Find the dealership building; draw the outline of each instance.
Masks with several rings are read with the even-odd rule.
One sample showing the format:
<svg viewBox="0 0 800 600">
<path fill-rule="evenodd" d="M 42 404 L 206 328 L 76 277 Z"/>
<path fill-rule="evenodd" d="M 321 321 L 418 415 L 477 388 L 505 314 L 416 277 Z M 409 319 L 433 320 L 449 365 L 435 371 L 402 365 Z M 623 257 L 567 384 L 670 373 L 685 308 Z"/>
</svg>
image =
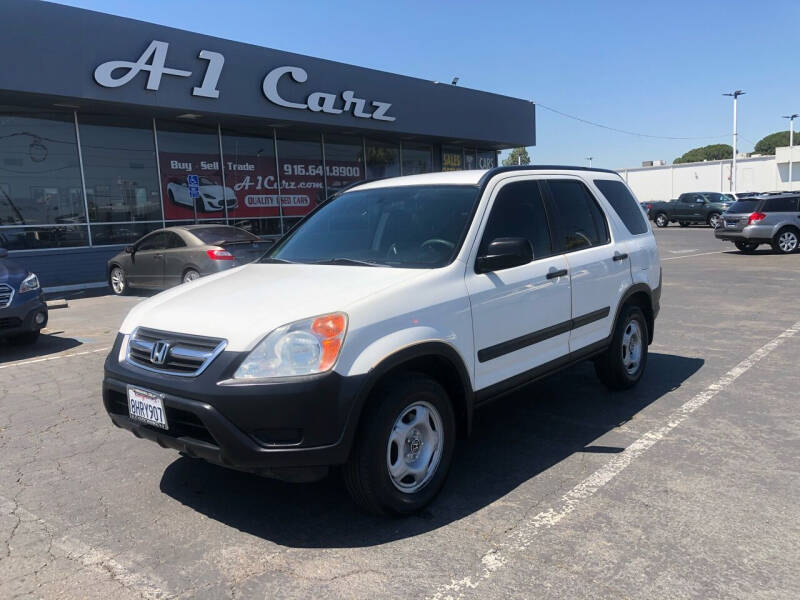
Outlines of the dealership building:
<svg viewBox="0 0 800 600">
<path fill-rule="evenodd" d="M 197 222 L 230 223 L 263 236 L 278 236 L 337 190 L 361 180 L 445 170 L 480 169 L 496 166 L 499 149 L 535 145 L 535 106 L 528 101 L 216 38 L 153 24 L 35 0 L 4 0 L 0 5 L 0 53 L 4 63 L 0 71 L 0 246 L 8 249 L 11 257 L 39 274 L 45 288 L 104 283 L 107 259 L 148 232 L 164 226 Z"/>
</svg>

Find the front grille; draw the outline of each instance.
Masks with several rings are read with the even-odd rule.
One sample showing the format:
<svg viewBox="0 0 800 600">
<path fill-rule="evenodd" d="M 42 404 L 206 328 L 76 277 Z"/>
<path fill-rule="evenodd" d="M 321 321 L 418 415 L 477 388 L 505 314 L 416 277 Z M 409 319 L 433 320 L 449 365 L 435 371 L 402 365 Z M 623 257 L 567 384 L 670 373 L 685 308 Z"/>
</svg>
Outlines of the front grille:
<svg viewBox="0 0 800 600">
<path fill-rule="evenodd" d="M 22 324 L 22 319 L 15 317 L 9 317 L 7 318 L 0 318 L 0 330 L 20 327 Z"/>
<path fill-rule="evenodd" d="M 9 306 L 13 298 L 14 292 L 13 288 L 6 284 L 0 284 L 0 308 L 5 308 Z"/>
<path fill-rule="evenodd" d="M 227 341 L 219 339 L 167 332 L 138 327 L 131 335 L 128 343 L 127 358 L 128 362 L 137 366 L 162 373 L 180 376 L 195 376 L 201 373 L 225 347 Z"/>
<path fill-rule="evenodd" d="M 160 428 L 136 420 L 136 424 L 157 432 L 163 434 L 165 433 L 176 438 L 190 438 L 202 441 L 217 446 L 217 441 L 199 418 L 193 413 L 165 405 L 165 410 L 168 427 L 166 431 Z M 125 416 L 129 416 L 128 405 L 125 394 L 110 389 L 108 399 L 108 408 L 111 413 Z"/>
</svg>

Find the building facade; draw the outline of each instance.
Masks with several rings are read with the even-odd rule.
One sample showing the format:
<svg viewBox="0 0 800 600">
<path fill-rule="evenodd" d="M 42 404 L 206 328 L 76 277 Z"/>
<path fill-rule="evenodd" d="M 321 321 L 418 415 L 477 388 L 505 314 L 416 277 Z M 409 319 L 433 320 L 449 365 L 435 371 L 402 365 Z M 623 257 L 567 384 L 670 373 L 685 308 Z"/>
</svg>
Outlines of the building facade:
<svg viewBox="0 0 800 600">
<path fill-rule="evenodd" d="M 11 57 L 0 71 L 0 245 L 39 274 L 45 287 L 104 282 L 106 259 L 151 230 L 172 224 L 192 222 L 219 222 L 240 226 L 262 236 L 279 236 L 334 192 L 360 180 L 444 170 L 496 167 L 499 149 L 535 144 L 535 106 L 527 101 L 229 41 L 175 29 L 34 0 L 5 0 L 0 7 L 4 33 L 0 38 L 0 56 Z"/>
</svg>

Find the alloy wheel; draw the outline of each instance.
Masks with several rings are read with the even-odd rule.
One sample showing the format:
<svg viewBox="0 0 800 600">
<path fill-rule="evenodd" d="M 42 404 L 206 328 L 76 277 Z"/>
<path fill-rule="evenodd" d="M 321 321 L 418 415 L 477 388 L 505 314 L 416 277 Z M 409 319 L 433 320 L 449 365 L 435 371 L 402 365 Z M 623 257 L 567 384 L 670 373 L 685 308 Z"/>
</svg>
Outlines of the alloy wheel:
<svg viewBox="0 0 800 600">
<path fill-rule="evenodd" d="M 796 233 L 792 231 L 785 231 L 779 236 L 778 240 L 778 244 L 781 250 L 785 253 L 789 253 L 793 252 L 797 249 L 798 243 L 798 238 Z"/>
<path fill-rule="evenodd" d="M 114 267 L 111 272 L 110 277 L 110 281 L 112 289 L 116 294 L 122 294 L 125 289 L 125 278 L 124 273 L 120 267 Z"/>
<path fill-rule="evenodd" d="M 200 275 L 198 272 L 192 269 L 189 269 L 184 273 L 183 280 L 184 283 L 188 283 L 195 280 L 199 279 Z"/>
<path fill-rule="evenodd" d="M 721 219 L 720 215 L 716 214 L 712 214 L 709 218 L 709 225 L 713 228 L 717 229 L 716 228 L 720 225 Z"/>
</svg>

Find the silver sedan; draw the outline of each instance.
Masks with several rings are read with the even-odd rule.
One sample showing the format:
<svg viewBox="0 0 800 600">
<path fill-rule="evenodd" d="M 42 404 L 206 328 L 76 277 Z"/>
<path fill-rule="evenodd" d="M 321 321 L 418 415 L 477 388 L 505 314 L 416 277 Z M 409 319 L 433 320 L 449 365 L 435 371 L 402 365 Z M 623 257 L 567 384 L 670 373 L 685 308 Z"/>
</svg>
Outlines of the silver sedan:
<svg viewBox="0 0 800 600">
<path fill-rule="evenodd" d="M 113 292 L 118 295 L 124 294 L 131 288 L 163 289 L 194 280 L 202 276 L 222 271 L 258 259 L 272 244 L 274 240 L 264 240 L 242 229 L 231 226 L 210 224 L 177 226 L 160 229 L 148 234 L 108 261 L 108 280 Z"/>
</svg>

